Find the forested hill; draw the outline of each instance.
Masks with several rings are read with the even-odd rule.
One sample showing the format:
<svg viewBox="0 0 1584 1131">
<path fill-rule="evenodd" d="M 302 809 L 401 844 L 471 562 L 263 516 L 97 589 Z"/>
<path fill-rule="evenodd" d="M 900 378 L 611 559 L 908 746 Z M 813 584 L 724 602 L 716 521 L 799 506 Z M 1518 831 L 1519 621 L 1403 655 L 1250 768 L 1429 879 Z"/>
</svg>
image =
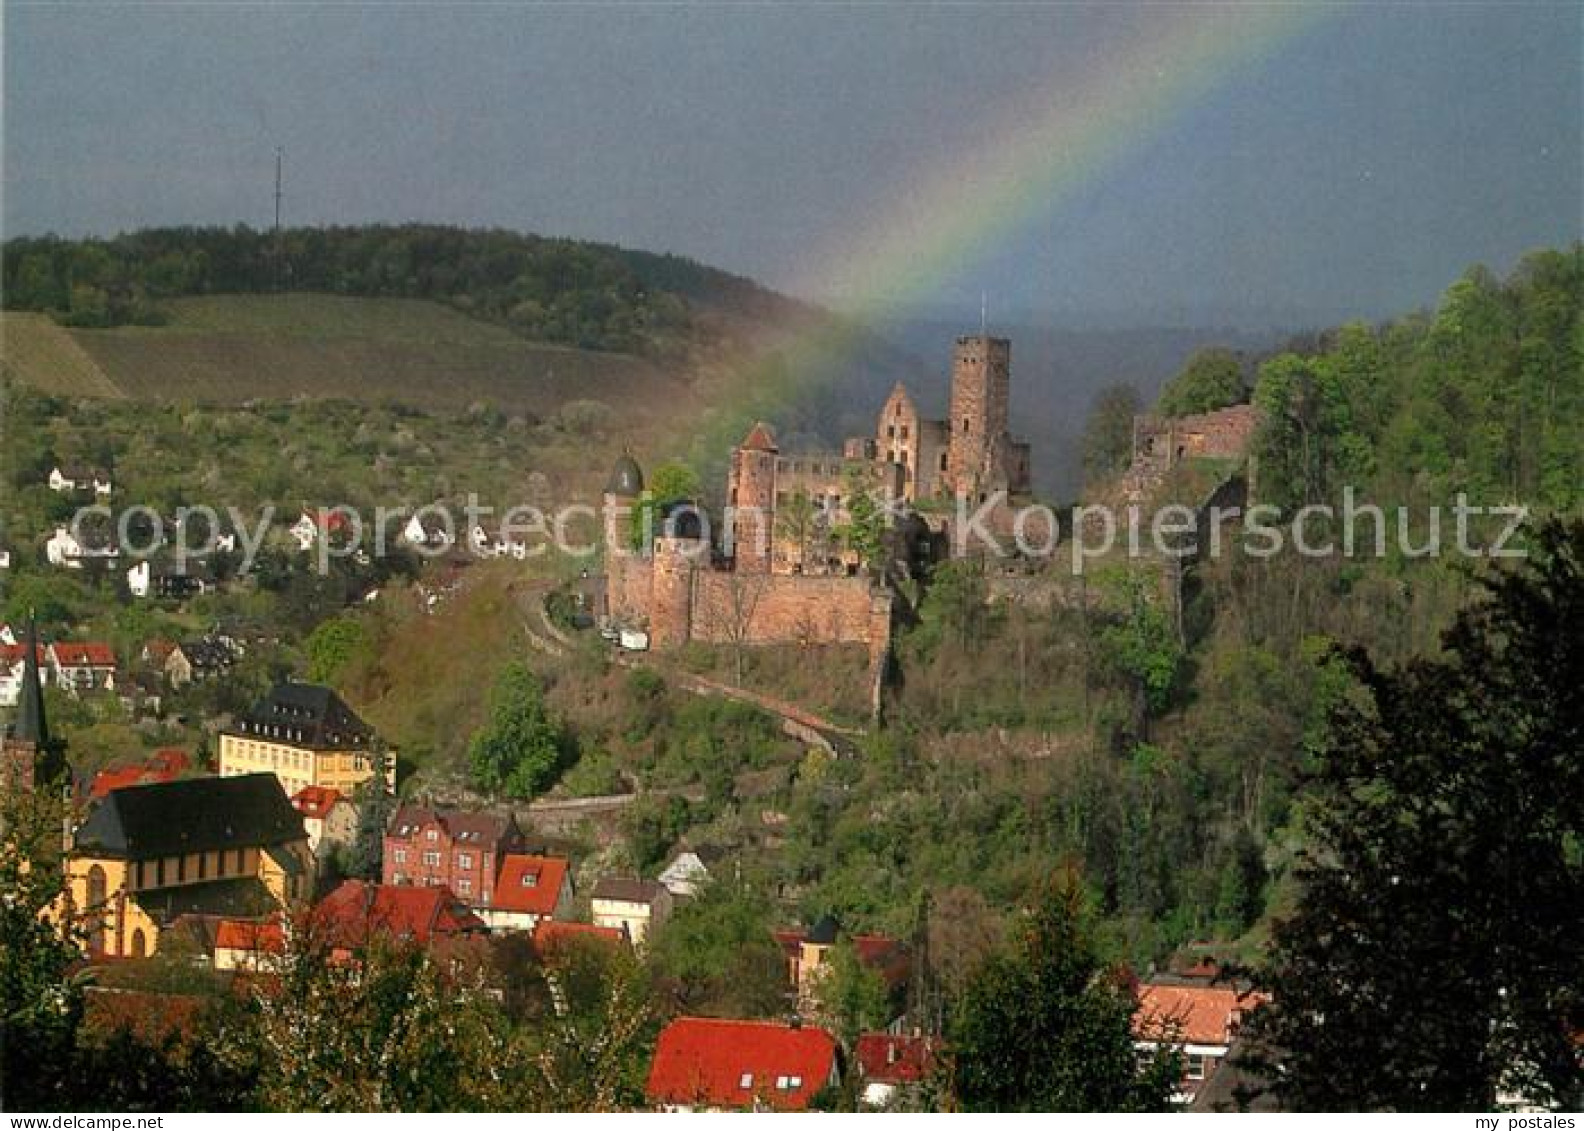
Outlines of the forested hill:
<svg viewBox="0 0 1584 1131">
<path fill-rule="evenodd" d="M 681 257 L 513 232 L 412 224 L 408 225 L 286 229 L 278 235 L 244 226 L 146 229 L 106 239 L 17 238 L 4 243 L 4 308 L 47 313 L 67 325 L 79 328 L 162 323 L 164 300 L 203 295 L 309 291 L 359 297 L 428 299 L 509 328 L 532 340 L 657 357 L 674 356 L 698 338 L 704 313 L 758 320 L 792 317 L 810 312 L 750 281 Z"/>
</svg>

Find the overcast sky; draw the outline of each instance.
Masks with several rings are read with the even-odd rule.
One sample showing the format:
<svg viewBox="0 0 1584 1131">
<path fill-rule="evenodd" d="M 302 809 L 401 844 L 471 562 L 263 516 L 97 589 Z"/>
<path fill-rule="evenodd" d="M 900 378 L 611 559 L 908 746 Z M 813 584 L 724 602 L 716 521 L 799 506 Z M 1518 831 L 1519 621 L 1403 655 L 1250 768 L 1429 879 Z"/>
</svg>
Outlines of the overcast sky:
<svg viewBox="0 0 1584 1131">
<path fill-rule="evenodd" d="M 1032 90 L 1071 100 L 1158 10 L 1071 6 L 857 7 L 197 6 L 5 6 L 4 219 L 7 234 L 106 233 L 147 225 L 270 222 L 274 147 L 285 147 L 287 223 L 425 220 L 508 227 L 682 253 L 821 300 L 837 297 L 824 281 L 831 236 L 877 216 L 931 170 L 970 151 L 977 133 Z M 1584 6 L 1566 5 L 1388 5 L 1339 9 L 1271 51 L 1254 53 L 1069 190 L 950 264 L 919 302 L 963 311 L 989 290 L 1000 308 L 1071 321 L 1260 321 L 1396 312 L 1429 302 L 1472 261 L 1507 270 L 1523 251 L 1581 236 Z"/>
</svg>

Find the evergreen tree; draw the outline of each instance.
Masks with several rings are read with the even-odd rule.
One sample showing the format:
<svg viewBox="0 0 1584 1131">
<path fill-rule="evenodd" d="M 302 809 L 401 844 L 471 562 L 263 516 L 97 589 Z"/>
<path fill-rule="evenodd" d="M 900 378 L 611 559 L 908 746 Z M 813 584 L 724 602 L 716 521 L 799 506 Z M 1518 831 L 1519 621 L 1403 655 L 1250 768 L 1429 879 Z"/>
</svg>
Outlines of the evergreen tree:
<svg viewBox="0 0 1584 1131">
<path fill-rule="evenodd" d="M 1130 991 L 1103 966 L 1081 910 L 1081 891 L 1075 877 L 1053 880 L 1023 920 L 1014 927 L 1011 943 L 989 958 L 972 977 L 950 1020 L 948 1032 L 955 1096 L 964 1109 L 1000 1111 L 1166 1111 L 1178 1080 L 1179 1056 L 1166 1048 L 1144 1056 L 1135 1049 L 1131 1023 L 1136 1004 Z"/>
<path fill-rule="evenodd" d="M 1299 874 L 1302 893 L 1298 911 L 1278 926 L 1263 982 L 1274 992 L 1274 1003 L 1257 1026 L 1269 1049 L 1283 1050 L 1276 1086 L 1288 1105 L 1309 1109 L 1489 1110 L 1503 1092 L 1574 1111 L 1584 1104 L 1584 1078 L 1572 1038 L 1584 1020 L 1584 643 L 1584 522 L 1551 520 L 1539 530 L 1529 559 L 1519 568 L 1483 577 L 1485 597 L 1462 613 L 1444 639 L 1445 657 L 1383 671 L 1361 652 L 1350 656 L 1358 690 L 1336 708 L 1305 809 L 1311 842 Z"/>
</svg>

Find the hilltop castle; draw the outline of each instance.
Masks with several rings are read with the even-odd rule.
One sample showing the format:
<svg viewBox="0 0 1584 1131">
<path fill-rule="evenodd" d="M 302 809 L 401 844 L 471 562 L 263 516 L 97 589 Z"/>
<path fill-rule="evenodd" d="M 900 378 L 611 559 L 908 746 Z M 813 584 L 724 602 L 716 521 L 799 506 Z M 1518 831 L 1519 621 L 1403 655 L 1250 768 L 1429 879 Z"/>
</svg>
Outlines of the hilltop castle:
<svg viewBox="0 0 1584 1131">
<path fill-rule="evenodd" d="M 877 679 L 889 650 L 893 599 L 883 568 L 871 570 L 852 540 L 841 536 L 854 520 L 853 503 L 861 493 L 876 501 L 886 524 L 893 527 L 908 504 L 959 497 L 980 503 L 997 491 L 1027 492 L 1030 480 L 1030 448 L 1009 434 L 1010 342 L 982 335 L 958 338 L 953 357 L 949 418 L 922 419 L 906 388 L 898 384 L 880 411 L 874 436 L 848 439 L 841 452 L 782 453 L 769 424 L 756 423 L 731 453 L 720 547 L 716 547 L 696 507 L 680 506 L 671 512 L 646 548 L 633 551 L 630 519 L 645 493 L 642 471 L 629 454 L 618 460 L 605 491 L 606 557 L 605 612 L 612 622 L 648 631 L 650 647 L 667 650 L 694 641 L 737 644 L 861 644 L 867 646 Z"/>
</svg>

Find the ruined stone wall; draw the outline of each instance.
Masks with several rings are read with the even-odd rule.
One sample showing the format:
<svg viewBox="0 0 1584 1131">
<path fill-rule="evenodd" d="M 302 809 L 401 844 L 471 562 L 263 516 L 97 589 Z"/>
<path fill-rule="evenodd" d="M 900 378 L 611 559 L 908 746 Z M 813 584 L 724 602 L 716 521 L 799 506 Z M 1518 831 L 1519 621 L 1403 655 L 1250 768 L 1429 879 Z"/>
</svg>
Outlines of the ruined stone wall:
<svg viewBox="0 0 1584 1131">
<path fill-rule="evenodd" d="M 606 567 L 606 614 L 616 621 L 629 624 L 638 624 L 647 620 L 652 593 L 653 565 L 651 558 L 633 553 L 614 555 L 608 553 Z"/>
<path fill-rule="evenodd" d="M 889 647 L 891 595 L 874 591 L 867 577 L 771 575 L 742 575 L 727 571 L 703 570 L 693 575 L 691 639 L 718 644 L 869 644 L 872 655 Z"/>
</svg>

